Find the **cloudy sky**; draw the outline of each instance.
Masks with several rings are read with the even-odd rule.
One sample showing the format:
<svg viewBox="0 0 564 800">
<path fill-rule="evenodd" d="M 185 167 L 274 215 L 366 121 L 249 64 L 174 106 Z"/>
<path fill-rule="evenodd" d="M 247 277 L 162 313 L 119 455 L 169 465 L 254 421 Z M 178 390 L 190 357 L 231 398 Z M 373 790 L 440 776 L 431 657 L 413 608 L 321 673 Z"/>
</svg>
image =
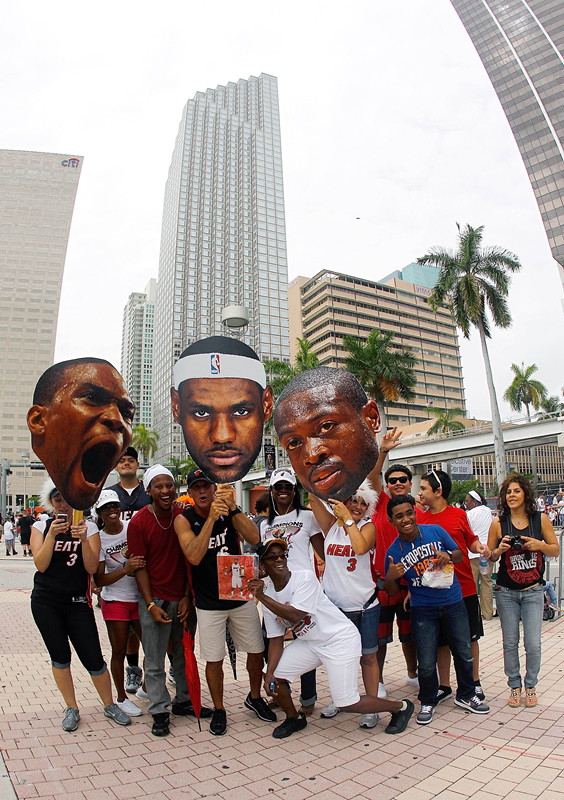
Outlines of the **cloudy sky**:
<svg viewBox="0 0 564 800">
<path fill-rule="evenodd" d="M 345 3 L 248 0 L 237 2 L 99 2 L 95 4 L 29 2 L 6 7 L 0 33 L 1 105 L 0 148 L 58 152 L 85 157 L 68 250 L 60 313 L 56 359 L 91 354 L 108 358 L 119 366 L 122 310 L 130 292 L 143 290 L 149 278 L 157 276 L 164 185 L 183 106 L 197 91 L 268 71 L 279 79 L 290 279 L 328 268 L 376 280 L 416 259 L 434 245 L 455 247 L 457 222 L 485 226 L 485 244 L 497 244 L 517 253 L 524 267 L 511 286 L 512 329 L 495 333 L 490 348 L 495 380 L 500 396 L 511 380 L 511 362 L 535 363 L 551 394 L 560 393 L 564 380 L 559 342 L 564 341 L 562 290 L 526 172 L 496 96 L 472 44 L 448 0 L 358 1 Z M 469 414 L 482 418 L 489 415 L 479 343 L 476 337 L 461 345 Z M 512 412 L 502 404 L 502 417 L 509 418 Z"/>
</svg>

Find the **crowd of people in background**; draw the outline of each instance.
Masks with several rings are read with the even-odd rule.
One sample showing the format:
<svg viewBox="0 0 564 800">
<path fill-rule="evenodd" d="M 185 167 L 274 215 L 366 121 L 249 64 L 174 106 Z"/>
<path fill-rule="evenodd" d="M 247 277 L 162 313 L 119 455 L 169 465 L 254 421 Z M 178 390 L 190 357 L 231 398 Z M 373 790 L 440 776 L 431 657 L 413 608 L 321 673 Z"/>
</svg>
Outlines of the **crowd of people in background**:
<svg viewBox="0 0 564 800">
<path fill-rule="evenodd" d="M 129 446 L 118 465 L 119 482 L 103 491 L 89 516 L 73 525 L 71 509 L 51 481 L 45 486 L 40 517 L 30 511 L 2 522 L 6 556 L 15 555 L 18 535 L 24 557 L 33 556 L 37 570 L 31 599 L 33 616 L 51 658 L 53 677 L 66 705 L 61 725 L 66 732 L 77 730 L 80 716 L 71 670 L 71 644 L 99 694 L 105 716 L 124 726 L 144 711 L 131 697 L 147 701 L 154 736 L 168 735 L 171 715 L 210 718 L 210 733 L 223 736 L 228 725 L 223 693 L 226 626 L 237 650 L 246 653 L 250 688 L 243 705 L 265 723 L 277 722 L 277 708 L 285 715 L 272 734 L 281 739 L 305 728 L 317 702 L 316 669 L 325 667 L 332 699 L 319 712 L 328 719 L 342 712 L 358 713 L 360 728 L 376 728 L 380 714 L 392 714 L 385 733 L 402 733 L 415 711 L 410 699 L 388 699 L 384 675 L 385 658 L 394 638 L 394 618 L 406 668 L 405 685 L 419 694 L 416 724 L 429 725 L 439 704 L 450 698 L 463 710 L 480 715 L 490 712 L 479 672 L 479 641 L 484 635 L 484 623 L 499 615 L 503 639 L 504 667 L 510 691 L 507 705 L 535 707 L 540 666 L 545 560 L 560 553 L 553 525 L 562 522 L 564 499 L 559 492 L 539 503 L 527 478 L 511 473 L 500 488 L 498 513 L 493 515 L 479 491 L 470 490 L 461 509 L 448 504 L 452 483 L 449 474 L 437 468 L 422 476 L 417 493 L 409 466 L 394 464 L 382 475 L 386 455 L 399 445 L 401 434 L 396 428 L 384 435 L 376 465 L 362 485 L 344 501 L 311 496 L 305 508 L 297 476 L 289 466 L 271 472 L 268 489 L 257 500 L 254 516 L 241 512 L 230 484 L 218 484 L 197 468 L 187 478 L 188 504 L 176 502 L 176 482 L 167 467 L 154 464 L 139 481 L 137 451 Z M 261 572 L 250 581 L 255 602 L 219 598 L 217 554 L 256 553 Z M 194 636 L 196 629 L 213 707 L 195 710 L 186 678 L 185 628 Z M 103 657 L 91 597 L 92 586 L 101 591 L 101 611 L 111 646 L 110 670 Z M 518 654 L 520 622 L 523 626 L 526 661 L 523 678 Z M 296 705 L 289 688 L 299 677 L 301 691 Z M 456 676 L 456 688 L 451 687 L 451 659 Z M 359 664 L 365 695 L 358 691 Z M 141 643 L 145 662 L 138 659 Z"/>
</svg>

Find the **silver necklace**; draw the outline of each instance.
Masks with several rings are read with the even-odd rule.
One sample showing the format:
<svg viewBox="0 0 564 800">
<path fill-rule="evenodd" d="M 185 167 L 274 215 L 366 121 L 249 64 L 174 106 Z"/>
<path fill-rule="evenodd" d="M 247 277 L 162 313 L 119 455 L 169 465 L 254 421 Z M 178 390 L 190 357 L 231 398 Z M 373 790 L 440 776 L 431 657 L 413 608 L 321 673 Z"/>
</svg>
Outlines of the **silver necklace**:
<svg viewBox="0 0 564 800">
<path fill-rule="evenodd" d="M 171 519 L 168 525 L 167 526 L 163 526 L 159 521 L 155 511 L 152 504 L 151 505 L 150 507 L 157 523 L 162 530 L 167 530 L 170 528 L 174 518 L 173 510 L 171 510 Z"/>
</svg>

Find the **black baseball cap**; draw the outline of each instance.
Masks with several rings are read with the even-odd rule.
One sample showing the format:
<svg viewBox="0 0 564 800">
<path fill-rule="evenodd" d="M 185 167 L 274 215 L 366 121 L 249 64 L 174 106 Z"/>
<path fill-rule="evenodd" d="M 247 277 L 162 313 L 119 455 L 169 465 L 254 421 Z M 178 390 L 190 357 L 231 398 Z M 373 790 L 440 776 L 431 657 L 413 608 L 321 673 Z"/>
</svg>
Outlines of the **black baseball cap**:
<svg viewBox="0 0 564 800">
<path fill-rule="evenodd" d="M 128 446 L 127 448 L 122 454 L 120 458 L 126 457 L 132 457 L 137 461 L 139 461 L 138 455 L 138 451 L 132 446 Z"/>
<path fill-rule="evenodd" d="M 198 468 L 193 470 L 188 474 L 186 482 L 187 484 L 187 488 L 190 489 L 193 484 L 199 481 L 205 481 L 210 484 L 214 484 L 215 482 L 208 478 L 202 470 Z"/>
</svg>

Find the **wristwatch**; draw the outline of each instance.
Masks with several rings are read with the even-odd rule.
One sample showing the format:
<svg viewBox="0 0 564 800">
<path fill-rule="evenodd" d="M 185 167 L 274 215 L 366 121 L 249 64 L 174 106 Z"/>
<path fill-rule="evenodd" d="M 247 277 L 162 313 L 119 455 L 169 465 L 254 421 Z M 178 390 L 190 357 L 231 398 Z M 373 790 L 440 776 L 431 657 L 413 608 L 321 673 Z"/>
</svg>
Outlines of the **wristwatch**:
<svg viewBox="0 0 564 800">
<path fill-rule="evenodd" d="M 242 509 L 237 506 L 233 510 L 229 512 L 229 516 L 230 518 L 240 513 L 242 513 Z"/>
<path fill-rule="evenodd" d="M 349 528 L 355 524 L 354 520 L 353 519 L 349 519 L 344 522 L 344 526 L 347 528 Z"/>
</svg>

